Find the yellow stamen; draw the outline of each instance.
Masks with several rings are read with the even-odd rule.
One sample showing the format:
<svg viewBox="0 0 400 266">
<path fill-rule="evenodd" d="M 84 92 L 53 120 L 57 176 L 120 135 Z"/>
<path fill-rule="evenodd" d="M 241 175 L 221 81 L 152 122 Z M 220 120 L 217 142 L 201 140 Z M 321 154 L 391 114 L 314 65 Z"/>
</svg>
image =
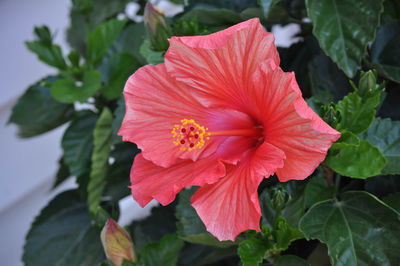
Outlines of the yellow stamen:
<svg viewBox="0 0 400 266">
<path fill-rule="evenodd" d="M 173 138 L 173 142 L 176 146 L 180 146 L 180 151 L 187 151 L 185 150 L 191 151 L 196 149 L 200 149 L 204 146 L 205 142 L 204 137 L 206 134 L 206 128 L 198 124 L 192 119 L 182 119 L 180 124 L 175 124 L 171 132 Z"/>
</svg>

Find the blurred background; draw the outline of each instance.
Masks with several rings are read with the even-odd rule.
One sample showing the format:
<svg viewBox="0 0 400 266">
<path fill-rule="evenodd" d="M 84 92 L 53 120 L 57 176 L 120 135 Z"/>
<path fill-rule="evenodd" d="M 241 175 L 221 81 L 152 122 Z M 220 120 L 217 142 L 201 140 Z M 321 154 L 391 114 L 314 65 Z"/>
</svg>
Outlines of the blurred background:
<svg viewBox="0 0 400 266">
<path fill-rule="evenodd" d="M 55 43 L 59 44 L 66 55 L 69 51 L 65 34 L 69 21 L 70 0 L 43 0 L 39 1 L 19 0 L 0 0 L 0 29 L 3 39 L 0 43 L 0 78 L 1 82 L 0 113 L 0 170 L 0 257 L 2 265 L 22 265 L 21 259 L 25 237 L 34 218 L 50 199 L 61 191 L 75 187 L 74 179 L 69 179 L 55 190 L 51 190 L 61 153 L 60 141 L 67 124 L 41 136 L 28 139 L 21 139 L 17 137 L 17 129 L 15 125 L 7 125 L 11 110 L 18 98 L 26 89 L 30 85 L 47 75 L 56 73 L 56 71 L 39 61 L 35 55 L 27 50 L 24 41 L 33 39 L 33 26 L 48 25 L 51 31 L 56 31 Z M 156 203 L 152 203 L 143 210 L 129 197 L 121 202 L 121 211 L 120 224 L 126 224 L 134 218 L 144 217 Z M 275 26 L 273 30 L 277 45 L 286 47 L 299 39 L 291 37 L 298 29 L 298 25 L 290 24 L 285 27 Z M 165 1 L 156 1 L 157 5 L 166 11 L 166 15 L 173 14 L 180 11 L 180 7 L 170 5 Z"/>
</svg>

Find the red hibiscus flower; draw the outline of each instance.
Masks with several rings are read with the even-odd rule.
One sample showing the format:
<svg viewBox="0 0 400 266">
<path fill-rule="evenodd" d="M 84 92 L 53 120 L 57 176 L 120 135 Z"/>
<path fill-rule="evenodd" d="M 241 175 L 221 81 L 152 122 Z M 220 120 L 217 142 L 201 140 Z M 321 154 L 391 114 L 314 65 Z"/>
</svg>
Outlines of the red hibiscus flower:
<svg viewBox="0 0 400 266">
<path fill-rule="evenodd" d="M 185 37 L 171 37 L 164 64 L 144 66 L 130 77 L 124 89 L 126 112 L 119 134 L 124 140 L 136 143 L 143 152 L 135 158 L 131 173 L 131 188 L 134 199 L 143 207 L 154 198 L 165 206 L 173 201 L 177 193 L 185 187 L 201 186 L 191 199 L 192 205 L 210 232 L 220 240 L 234 240 L 239 233 L 249 229 L 260 231 L 259 222 L 261 214 L 257 189 L 262 179 L 276 173 L 280 181 L 301 180 L 310 175 L 325 157 L 330 145 L 341 136 L 313 112 L 303 99 L 293 73 L 284 73 L 279 67 L 279 58 L 272 34 L 265 31 L 258 19 L 252 19 L 219 32 L 205 36 Z"/>
</svg>

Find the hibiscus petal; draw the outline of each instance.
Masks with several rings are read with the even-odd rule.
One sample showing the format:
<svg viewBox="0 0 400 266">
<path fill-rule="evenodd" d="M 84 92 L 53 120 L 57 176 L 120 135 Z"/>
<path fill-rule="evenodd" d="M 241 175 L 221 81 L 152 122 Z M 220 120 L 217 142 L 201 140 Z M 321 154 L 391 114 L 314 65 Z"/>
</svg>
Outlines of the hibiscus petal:
<svg viewBox="0 0 400 266">
<path fill-rule="evenodd" d="M 199 216 L 206 226 L 207 230 L 220 240 L 234 240 L 239 233 L 249 229 L 260 231 L 259 222 L 261 215 L 257 191 L 258 186 L 262 179 L 271 175 L 279 168 L 283 166 L 284 152 L 268 143 L 263 143 L 260 146 L 249 151 L 237 166 L 231 165 L 226 166 L 226 176 L 222 178 L 217 182 L 213 184 L 207 184 L 198 189 L 196 193 L 192 196 L 191 201 Z"/>
<path fill-rule="evenodd" d="M 287 181 L 293 179 L 301 180 L 310 175 L 326 156 L 327 151 L 333 142 L 340 138 L 340 133 L 333 129 L 320 118 L 307 104 L 302 97 L 301 92 L 297 84 L 293 73 L 285 73 L 271 60 L 261 63 L 258 70 L 253 76 L 253 90 L 255 96 L 253 100 L 258 109 L 255 113 L 263 123 L 265 132 L 265 141 L 272 144 L 285 152 L 286 158 L 283 168 L 277 170 L 277 175 L 280 181 Z"/>
<path fill-rule="evenodd" d="M 274 42 L 274 38 L 271 33 L 267 33 L 257 19 L 252 19 L 217 33 L 205 36 L 187 37 L 172 37 L 170 40 L 170 47 L 165 56 L 165 61 L 166 67 L 170 75 L 190 86 L 205 100 L 202 101 L 210 106 L 215 105 L 229 106 L 231 108 L 241 110 L 245 112 L 251 104 L 248 100 L 248 88 L 251 82 L 251 76 L 256 70 L 259 64 L 266 59 L 272 59 L 277 64 L 279 64 L 279 57 Z"/>
<path fill-rule="evenodd" d="M 225 175 L 225 165 L 217 160 L 203 159 L 195 161 L 179 159 L 173 166 L 166 168 L 158 166 L 143 158 L 142 154 L 138 154 L 135 158 L 133 166 L 131 170 L 131 188 L 134 199 L 143 207 L 154 198 L 163 205 L 167 205 L 174 200 L 177 193 L 185 187 L 192 186 L 201 186 L 208 183 L 213 183 Z"/>
<path fill-rule="evenodd" d="M 127 82 L 124 91 L 126 107 L 126 112 L 120 130 L 118 134 L 123 136 L 123 141 L 130 141 L 136 143 L 143 152 L 143 156 L 149 160 L 160 166 L 167 167 L 173 164 L 177 158 L 196 160 L 200 157 L 205 157 L 213 153 L 220 143 L 226 139 L 222 137 L 218 137 L 206 142 L 205 147 L 189 152 L 181 151 L 173 142 L 171 131 L 176 124 L 179 124 L 182 119 L 193 119 L 201 125 L 208 127 L 213 130 L 218 130 L 218 125 L 223 125 L 217 121 L 234 117 L 233 121 L 244 121 L 243 123 L 248 124 L 249 119 L 243 116 L 240 117 L 237 112 L 230 114 L 229 110 L 224 112 L 225 119 L 218 110 L 214 110 L 207 109 L 194 97 L 190 93 L 188 87 L 183 84 L 178 83 L 167 74 L 164 63 L 156 66 L 149 65 L 141 68 L 132 75 Z"/>
</svg>

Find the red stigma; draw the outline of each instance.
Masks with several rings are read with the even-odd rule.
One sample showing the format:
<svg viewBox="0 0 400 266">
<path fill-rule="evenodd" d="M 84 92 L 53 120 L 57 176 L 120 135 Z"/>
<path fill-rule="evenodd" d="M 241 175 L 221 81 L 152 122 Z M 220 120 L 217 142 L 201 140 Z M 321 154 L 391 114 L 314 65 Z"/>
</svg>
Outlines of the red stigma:
<svg viewBox="0 0 400 266">
<path fill-rule="evenodd" d="M 194 131 L 195 128 L 194 127 L 190 127 L 190 130 L 193 131 Z"/>
<path fill-rule="evenodd" d="M 183 127 L 181 130 L 182 133 L 185 133 L 186 131 L 185 127 L 184 129 Z"/>
<path fill-rule="evenodd" d="M 198 136 L 200 135 L 196 134 L 194 136 L 196 139 L 200 137 Z"/>
<path fill-rule="evenodd" d="M 180 143 L 183 144 L 185 143 L 185 140 L 181 140 Z"/>
<path fill-rule="evenodd" d="M 190 147 L 193 148 L 194 147 L 194 143 L 190 143 Z"/>
</svg>

